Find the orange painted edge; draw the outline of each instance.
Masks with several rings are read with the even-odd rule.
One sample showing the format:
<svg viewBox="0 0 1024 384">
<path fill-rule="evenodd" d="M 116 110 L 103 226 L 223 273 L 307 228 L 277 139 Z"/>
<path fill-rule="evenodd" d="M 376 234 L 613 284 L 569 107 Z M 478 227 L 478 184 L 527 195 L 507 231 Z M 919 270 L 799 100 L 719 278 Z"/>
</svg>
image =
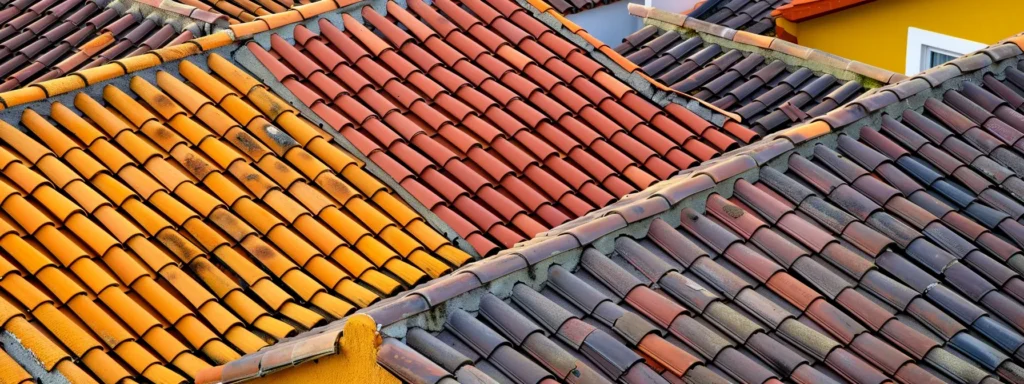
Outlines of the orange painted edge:
<svg viewBox="0 0 1024 384">
<path fill-rule="evenodd" d="M 77 71 L 68 74 L 42 83 L 30 84 L 22 88 L 0 93 L 0 100 L 3 104 L 0 110 L 37 101 L 73 91 L 82 88 L 75 85 L 81 82 L 83 87 L 155 66 L 169 61 L 181 59 L 231 44 L 238 39 L 225 30 L 201 37 L 186 41 L 180 44 L 151 51 L 138 55 L 110 62 L 87 70 Z M 91 43 L 97 46 L 103 46 L 107 39 L 95 39 Z"/>
<path fill-rule="evenodd" d="M 771 16 L 780 17 L 792 22 L 799 22 L 823 16 L 832 13 L 844 10 L 875 1 L 876 0 L 819 0 L 799 4 L 791 3 L 778 8 L 772 11 Z"/>
</svg>

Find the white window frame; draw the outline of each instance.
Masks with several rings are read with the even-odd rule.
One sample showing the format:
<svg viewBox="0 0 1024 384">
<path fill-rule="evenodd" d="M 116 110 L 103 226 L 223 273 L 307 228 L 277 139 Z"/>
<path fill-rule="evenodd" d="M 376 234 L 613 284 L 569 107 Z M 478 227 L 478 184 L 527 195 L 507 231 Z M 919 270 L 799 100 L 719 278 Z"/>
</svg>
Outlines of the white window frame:
<svg viewBox="0 0 1024 384">
<path fill-rule="evenodd" d="M 986 47 L 985 44 L 913 27 L 908 27 L 906 66 L 906 75 L 914 75 L 929 68 L 930 60 L 930 52 L 935 51 L 945 54 L 952 54 L 957 57 Z"/>
</svg>

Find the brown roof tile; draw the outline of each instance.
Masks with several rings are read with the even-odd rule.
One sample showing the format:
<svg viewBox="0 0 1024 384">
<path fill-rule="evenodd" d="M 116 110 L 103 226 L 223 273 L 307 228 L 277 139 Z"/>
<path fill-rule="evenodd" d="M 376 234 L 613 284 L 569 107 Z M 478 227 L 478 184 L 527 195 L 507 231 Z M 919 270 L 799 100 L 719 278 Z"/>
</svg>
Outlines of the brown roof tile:
<svg viewBox="0 0 1024 384">
<path fill-rule="evenodd" d="M 108 1 L 78 0 L 70 1 L 13 2 L 7 5 L 0 17 L 3 21 L 0 31 L 0 40 L 4 41 L 0 54 L 0 74 L 5 80 L 0 83 L 0 90 L 7 91 L 63 76 L 77 70 L 92 68 L 117 59 L 141 54 L 196 37 L 200 30 L 176 29 L 171 20 L 165 17 L 147 17 L 143 14 L 121 13 L 121 5 L 110 5 Z M 58 85 L 50 84 L 46 90 L 56 93 L 63 90 L 50 88 Z"/>
</svg>

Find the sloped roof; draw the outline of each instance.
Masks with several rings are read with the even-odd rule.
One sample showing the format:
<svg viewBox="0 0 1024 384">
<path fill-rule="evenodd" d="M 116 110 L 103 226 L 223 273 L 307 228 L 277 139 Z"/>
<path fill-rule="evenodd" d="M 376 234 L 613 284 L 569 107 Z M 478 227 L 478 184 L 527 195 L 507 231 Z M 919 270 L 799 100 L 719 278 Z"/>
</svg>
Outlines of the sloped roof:
<svg viewBox="0 0 1024 384">
<path fill-rule="evenodd" d="M 687 14 L 690 17 L 732 29 L 741 30 L 760 35 L 775 35 L 775 23 L 773 11 L 778 8 L 785 6 L 795 0 L 707 0 L 699 3 Z"/>
<path fill-rule="evenodd" d="M 782 380 L 825 382 L 1021 381 L 1024 377 L 1022 301 L 1020 207 L 1021 125 L 1023 35 L 891 85 L 879 88 L 807 124 L 788 129 L 561 226 L 516 247 L 362 311 L 383 325 L 384 343 L 378 361 L 406 381 L 431 383 L 454 379 L 482 382 L 512 378 L 528 382 L 586 378 L 643 382 L 728 379 L 755 382 Z"/>
<path fill-rule="evenodd" d="M 365 25 L 349 14 L 342 15 L 344 31 L 323 18 L 316 26 L 320 35 L 301 25 L 294 29 L 294 45 L 275 33 L 266 47 L 254 41 L 247 46 L 276 79 L 386 171 L 484 255 L 508 247 L 690 167 L 758 138 L 756 134 L 732 120 L 717 127 L 680 104 L 656 105 L 520 6 L 508 0 L 487 2 L 439 0 L 430 5 L 414 0 L 407 9 L 394 2 L 387 2 L 385 17 L 367 5 L 360 13 Z"/>
<path fill-rule="evenodd" d="M 608 4 L 614 3 L 621 0 L 547 0 L 548 5 L 549 4 L 561 14 L 566 15 L 582 12 Z"/>
<path fill-rule="evenodd" d="M 0 126 L 2 164 L 0 232 L 0 287 L 0 321 L 46 369 L 70 378 L 92 375 L 110 383 L 139 375 L 155 382 L 192 379 L 211 363 L 224 364 L 301 331 L 333 321 L 391 294 L 443 274 L 472 259 L 429 225 L 357 160 L 332 143 L 333 138 L 303 118 L 283 99 L 215 53 L 204 60 L 181 61 L 174 67 L 130 75 L 120 86 L 108 84 L 3 112 L 8 118 Z"/>
<path fill-rule="evenodd" d="M 5 3 L 0 11 L 0 80 L 0 91 L 9 91 L 32 83 L 58 78 L 76 70 L 90 68 L 122 58 L 133 56 L 166 46 L 176 45 L 204 34 L 208 31 L 206 23 L 170 13 L 152 12 L 155 8 L 147 6 L 133 7 L 134 2 L 117 0 L 46 0 L 42 1 L 16 0 Z"/>
<path fill-rule="evenodd" d="M 636 70 L 677 91 L 691 94 L 700 99 L 741 116 L 749 127 L 762 135 L 795 125 L 824 114 L 857 97 L 867 90 L 907 78 L 899 74 L 777 39 L 729 29 L 658 9 L 635 4 L 629 6 L 630 13 L 643 19 L 647 25 L 624 39 L 614 50 L 638 66 Z"/>
</svg>

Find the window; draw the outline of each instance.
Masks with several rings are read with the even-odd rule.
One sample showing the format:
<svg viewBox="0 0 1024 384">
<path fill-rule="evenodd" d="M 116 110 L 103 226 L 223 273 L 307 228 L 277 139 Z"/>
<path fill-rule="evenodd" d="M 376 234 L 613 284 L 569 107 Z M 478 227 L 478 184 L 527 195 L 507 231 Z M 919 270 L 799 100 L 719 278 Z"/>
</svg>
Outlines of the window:
<svg viewBox="0 0 1024 384">
<path fill-rule="evenodd" d="M 959 55 L 948 51 L 942 50 L 932 47 L 926 47 L 924 48 L 928 51 L 927 67 L 931 68 L 952 60 L 959 56 Z"/>
<path fill-rule="evenodd" d="M 913 75 L 925 70 L 942 64 L 963 55 L 985 47 L 985 44 L 980 43 L 926 30 L 910 27 L 908 31 L 906 66 L 906 75 Z"/>
</svg>

